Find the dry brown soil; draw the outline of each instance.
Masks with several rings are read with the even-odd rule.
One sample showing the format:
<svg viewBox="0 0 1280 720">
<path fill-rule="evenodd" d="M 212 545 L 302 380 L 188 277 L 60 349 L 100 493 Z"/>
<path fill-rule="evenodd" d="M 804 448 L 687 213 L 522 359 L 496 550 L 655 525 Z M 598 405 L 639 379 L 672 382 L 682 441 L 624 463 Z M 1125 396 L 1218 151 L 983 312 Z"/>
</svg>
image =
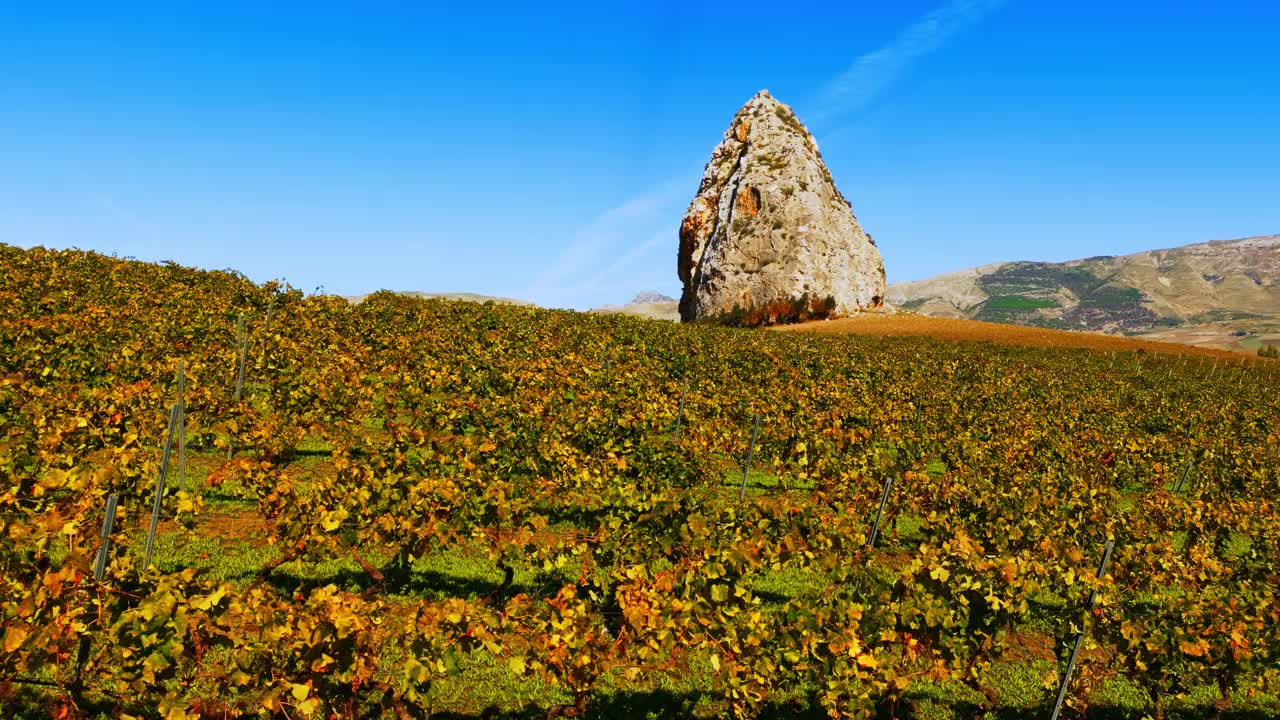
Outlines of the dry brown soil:
<svg viewBox="0 0 1280 720">
<path fill-rule="evenodd" d="M 957 341 L 986 341 L 1010 345 L 1062 348 L 1088 348 L 1105 351 L 1130 351 L 1141 350 L 1169 354 L 1215 357 L 1237 361 L 1261 361 L 1257 356 L 1228 351 L 1095 333 L 1057 330 L 959 319 L 941 318 L 908 313 L 879 314 L 870 313 L 842 319 L 809 322 L 773 328 L 779 330 L 879 336 L 921 336 Z"/>
</svg>

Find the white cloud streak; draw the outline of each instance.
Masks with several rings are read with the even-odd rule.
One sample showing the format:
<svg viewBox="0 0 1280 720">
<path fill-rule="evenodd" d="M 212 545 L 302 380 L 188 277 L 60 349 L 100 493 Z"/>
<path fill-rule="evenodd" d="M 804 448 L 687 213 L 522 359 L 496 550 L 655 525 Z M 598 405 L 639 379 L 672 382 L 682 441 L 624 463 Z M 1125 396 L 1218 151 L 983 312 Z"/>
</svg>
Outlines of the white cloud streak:
<svg viewBox="0 0 1280 720">
<path fill-rule="evenodd" d="M 573 238 L 552 263 L 538 273 L 531 284 L 521 295 L 544 305 L 574 307 L 584 300 L 584 294 L 600 286 L 606 272 L 625 270 L 624 260 L 635 260 L 641 253 L 654 247 L 656 234 L 665 231 L 674 245 L 682 202 L 696 189 L 696 179 L 678 177 L 652 188 L 601 214 L 573 234 Z M 671 258 L 672 273 L 676 265 L 674 253 Z"/>
<path fill-rule="evenodd" d="M 660 247 L 674 248 L 677 231 L 670 226 L 669 217 L 654 218 L 663 227 L 652 234 L 649 239 L 633 246 L 606 266 L 597 270 L 584 281 L 564 288 L 565 294 L 572 297 L 588 296 L 597 294 L 602 290 L 615 290 L 625 294 L 611 295 L 606 298 L 609 304 L 621 302 L 629 296 L 625 293 L 633 294 L 642 290 L 657 290 L 661 288 L 649 287 L 642 288 L 634 285 L 635 278 L 633 274 L 644 261 L 646 254 Z M 675 276 L 676 255 L 671 251 L 668 255 L 672 277 Z"/>
<path fill-rule="evenodd" d="M 1005 4 L 1006 0 L 952 0 L 924 16 L 908 27 L 888 44 L 855 60 L 847 70 L 825 86 L 819 94 L 815 120 L 826 120 L 864 108 L 878 95 L 898 79 L 917 59 L 936 50 L 951 38 L 969 28 L 989 14 Z"/>
</svg>

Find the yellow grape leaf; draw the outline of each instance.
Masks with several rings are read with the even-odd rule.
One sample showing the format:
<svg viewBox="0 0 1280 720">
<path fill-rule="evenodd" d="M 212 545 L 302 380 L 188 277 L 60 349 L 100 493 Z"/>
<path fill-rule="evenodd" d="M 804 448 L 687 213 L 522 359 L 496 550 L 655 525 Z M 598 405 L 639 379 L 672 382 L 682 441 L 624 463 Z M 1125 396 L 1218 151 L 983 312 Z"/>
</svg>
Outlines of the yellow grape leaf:
<svg viewBox="0 0 1280 720">
<path fill-rule="evenodd" d="M 297 709 L 304 714 L 311 715 L 315 713 L 320 703 L 320 698 L 312 698 L 299 702 L 297 705 Z"/>
<path fill-rule="evenodd" d="M 345 509 L 339 508 L 325 514 L 322 520 L 322 526 L 326 532 L 332 532 L 338 528 L 345 519 L 350 515 Z"/>
<path fill-rule="evenodd" d="M 29 626 L 22 624 L 12 624 L 5 630 L 3 645 L 5 652 L 13 652 L 18 649 L 30 634 Z"/>
<path fill-rule="evenodd" d="M 1208 643 L 1203 639 L 1199 639 L 1193 642 L 1185 640 L 1179 642 L 1179 649 L 1184 653 L 1193 657 L 1200 657 L 1205 655 L 1208 649 Z"/>
<path fill-rule="evenodd" d="M 933 569 L 930 573 L 930 577 L 936 580 L 944 582 L 949 578 L 950 574 L 946 568 L 940 567 Z"/>
<path fill-rule="evenodd" d="M 721 668 L 721 663 L 720 658 L 718 654 L 712 654 L 710 658 L 710 662 L 714 670 L 718 672 Z"/>
<path fill-rule="evenodd" d="M 180 491 L 177 496 L 177 513 L 194 513 L 197 509 L 197 500 L 184 491 Z"/>
<path fill-rule="evenodd" d="M 219 602 L 224 596 L 226 591 L 226 587 L 219 587 L 213 592 L 206 596 L 201 597 L 192 601 L 192 606 L 200 610 L 208 610 Z"/>
<path fill-rule="evenodd" d="M 874 655 L 868 653 L 860 656 L 857 659 L 857 664 L 862 667 L 870 669 L 874 669 L 879 665 Z"/>
<path fill-rule="evenodd" d="M 303 684 L 291 684 L 290 691 L 295 700 L 300 702 L 306 699 L 310 692 L 310 686 Z"/>
</svg>

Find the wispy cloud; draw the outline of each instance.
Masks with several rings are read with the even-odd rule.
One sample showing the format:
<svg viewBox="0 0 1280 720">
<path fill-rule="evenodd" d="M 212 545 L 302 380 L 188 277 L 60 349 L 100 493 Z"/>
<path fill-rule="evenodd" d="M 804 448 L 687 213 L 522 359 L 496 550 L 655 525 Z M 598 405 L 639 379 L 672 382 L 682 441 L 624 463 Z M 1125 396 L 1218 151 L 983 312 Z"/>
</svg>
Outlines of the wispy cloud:
<svg viewBox="0 0 1280 720">
<path fill-rule="evenodd" d="M 600 298 L 599 303 L 614 304 L 622 302 L 637 292 L 644 290 L 661 290 L 658 286 L 638 285 L 639 276 L 652 275 L 652 266 L 648 266 L 648 254 L 663 246 L 669 251 L 662 256 L 667 263 L 671 279 L 675 278 L 676 255 L 674 251 L 677 233 L 670 216 L 654 217 L 654 224 L 662 226 L 646 240 L 635 244 L 605 266 L 595 268 L 587 277 L 561 288 L 566 297 L 581 298 L 585 297 Z"/>
<path fill-rule="evenodd" d="M 951 0 L 944 5 L 927 14 L 908 27 L 885 46 L 857 58 L 847 70 L 826 85 L 819 94 L 816 106 L 815 120 L 824 121 L 864 108 L 880 93 L 897 80 L 914 61 L 936 50 L 951 38 L 976 24 L 987 15 L 1005 4 L 1006 0 Z"/>
<path fill-rule="evenodd" d="M 674 248 L 682 205 L 696 188 L 696 179 L 684 176 L 674 178 L 633 197 L 621 204 L 600 214 L 574 233 L 570 241 L 553 262 L 539 272 L 521 295 L 544 305 L 578 307 L 587 301 L 591 290 L 599 288 L 608 273 L 624 271 L 627 263 L 656 245 L 655 237 L 664 232 Z M 675 262 L 674 253 L 670 262 L 674 275 Z"/>
<path fill-rule="evenodd" d="M 644 274 L 639 266 L 651 261 L 648 256 L 664 242 L 671 243 L 670 270 L 675 275 L 675 251 L 681 211 L 696 187 L 696 177 L 689 173 L 645 191 L 594 218 L 575 233 L 561 254 L 535 277 L 531 285 L 520 295 L 547 306 L 580 307 L 593 303 L 625 301 L 625 296 L 600 297 L 602 290 L 632 292 L 645 288 L 628 286 Z M 941 47 L 947 41 L 1003 5 L 1008 0 L 951 0 L 913 23 L 886 45 L 856 59 L 846 71 L 825 85 L 818 93 L 812 115 L 817 122 L 829 121 L 866 107 L 876 96 L 897 80 L 915 60 Z"/>
</svg>

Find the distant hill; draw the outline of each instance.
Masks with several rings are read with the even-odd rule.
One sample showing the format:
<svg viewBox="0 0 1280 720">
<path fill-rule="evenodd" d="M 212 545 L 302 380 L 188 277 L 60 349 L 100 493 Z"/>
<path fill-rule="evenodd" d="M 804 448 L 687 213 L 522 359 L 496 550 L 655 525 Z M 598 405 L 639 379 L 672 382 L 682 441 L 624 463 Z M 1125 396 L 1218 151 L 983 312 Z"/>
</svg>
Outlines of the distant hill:
<svg viewBox="0 0 1280 720">
<path fill-rule="evenodd" d="M 637 294 L 630 303 L 622 305 L 609 305 L 592 309 L 592 313 L 616 313 L 636 316 L 660 320 L 679 321 L 678 300 L 654 291 L 646 291 Z"/>
<path fill-rule="evenodd" d="M 1004 262 L 946 274 L 925 280 L 891 284 L 887 290 L 888 300 L 901 309 L 934 316 L 1131 335 L 1226 349 L 1254 350 L 1262 343 L 1280 344 L 1280 235 L 1210 242 L 1120 256 L 1101 256 L 1059 263 L 1031 262 Z"/>
<path fill-rule="evenodd" d="M 394 291 L 399 295 L 428 299 L 438 299 L 480 303 L 491 302 L 501 304 L 527 306 L 534 306 L 534 303 L 508 298 L 468 293 L 431 293 L 415 291 Z M 356 296 L 346 296 L 343 298 L 354 304 L 362 302 L 369 295 L 360 295 Z"/>
<path fill-rule="evenodd" d="M 631 304 L 645 304 L 662 303 L 677 302 L 678 301 L 674 298 L 655 291 L 644 291 L 639 293 L 632 299 Z"/>
</svg>

